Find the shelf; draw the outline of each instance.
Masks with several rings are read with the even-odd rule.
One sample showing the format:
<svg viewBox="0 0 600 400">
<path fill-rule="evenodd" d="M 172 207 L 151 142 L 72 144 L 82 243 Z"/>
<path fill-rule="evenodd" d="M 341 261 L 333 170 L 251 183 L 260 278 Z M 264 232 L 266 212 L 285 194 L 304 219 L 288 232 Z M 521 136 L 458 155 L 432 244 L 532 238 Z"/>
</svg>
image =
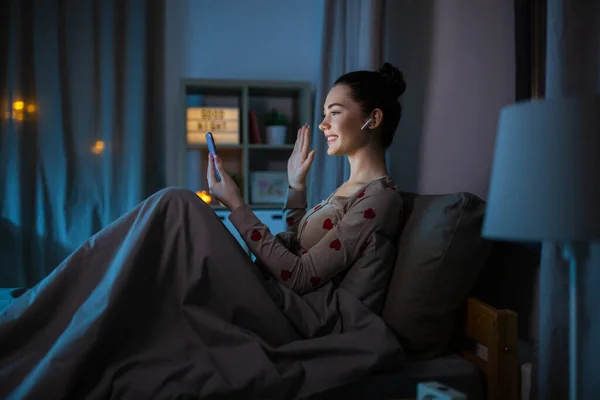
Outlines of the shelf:
<svg viewBox="0 0 600 400">
<path fill-rule="evenodd" d="M 303 87 L 284 87 L 260 86 L 258 87 L 249 87 L 248 92 L 248 107 L 250 112 L 253 112 L 256 117 L 256 124 L 260 138 L 263 143 L 267 141 L 266 133 L 267 129 L 266 125 L 268 117 L 272 110 L 275 110 L 286 117 L 287 122 L 286 126 L 287 132 L 285 143 L 289 145 L 293 145 L 296 135 L 297 129 L 304 123 L 309 122 L 305 117 L 310 114 L 309 110 L 305 110 L 306 105 L 304 99 L 305 95 Z M 250 135 L 251 143 L 258 144 L 253 139 L 255 135 Z M 253 127 L 251 124 L 249 128 L 252 132 Z"/>
<path fill-rule="evenodd" d="M 238 144 L 239 145 L 233 144 L 222 144 L 216 143 L 217 151 L 222 150 L 220 149 L 229 150 L 242 150 L 244 149 L 244 145 Z M 190 150 L 207 150 L 208 146 L 205 144 L 187 144 L 187 149 Z"/>
<path fill-rule="evenodd" d="M 249 144 L 247 149 L 254 150 L 293 150 L 294 146 L 294 144 L 275 145 L 265 144 Z"/>
<path fill-rule="evenodd" d="M 282 209 L 283 202 L 264 204 L 251 204 L 251 177 L 254 172 L 286 172 L 288 159 L 294 148 L 297 130 L 302 124 L 312 121 L 312 88 L 308 82 L 237 80 L 209 80 L 184 78 L 181 82 L 181 102 L 184 106 L 182 112 L 184 120 L 185 132 L 178 140 L 177 146 L 186 157 L 177 157 L 177 182 L 173 185 L 181 185 L 195 191 L 207 190 L 206 171 L 208 156 L 207 144 L 202 141 L 204 130 L 212 129 L 213 125 L 217 150 L 228 171 L 233 171 L 245 201 L 255 210 Z M 285 144 L 279 145 L 266 143 L 266 117 L 274 107 L 287 117 L 287 132 Z M 204 117 L 206 110 L 191 110 L 188 119 L 188 107 L 210 107 L 221 108 L 232 107 L 238 109 L 233 112 L 224 111 L 235 117 L 226 117 L 223 121 Z M 262 143 L 253 143 L 251 132 L 258 125 L 258 134 Z M 219 129 L 228 134 L 222 139 L 225 143 L 219 143 Z M 256 118 L 256 125 L 250 123 L 251 110 Z M 236 128 L 239 133 L 239 142 L 235 143 Z M 212 205 L 218 210 L 224 208 L 218 205 Z M 192 143 L 187 142 L 189 132 L 193 133 L 189 136 Z M 282 182 L 279 178 L 277 186 Z"/>
<path fill-rule="evenodd" d="M 243 92 L 241 88 L 204 88 L 187 87 L 185 94 L 185 103 L 186 107 L 241 107 Z"/>
<path fill-rule="evenodd" d="M 257 151 L 250 152 L 248 156 L 248 167 L 250 172 L 259 171 L 287 171 L 287 164 L 293 147 L 284 149 L 276 148 L 264 148 Z"/>
<path fill-rule="evenodd" d="M 250 150 L 294 150 L 294 144 L 275 145 L 265 144 L 250 144 L 246 146 L 242 144 L 222 144 L 216 143 L 217 150 L 222 149 L 241 150 L 247 147 Z M 206 149 L 209 147 L 205 144 L 187 144 L 187 148 L 191 150 Z"/>
</svg>

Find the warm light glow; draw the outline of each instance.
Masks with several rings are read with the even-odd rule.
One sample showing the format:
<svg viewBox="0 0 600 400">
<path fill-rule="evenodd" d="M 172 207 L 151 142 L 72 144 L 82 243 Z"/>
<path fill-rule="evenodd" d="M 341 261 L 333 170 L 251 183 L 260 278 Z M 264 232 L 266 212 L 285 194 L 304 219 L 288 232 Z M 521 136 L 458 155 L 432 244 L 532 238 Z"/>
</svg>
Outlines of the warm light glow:
<svg viewBox="0 0 600 400">
<path fill-rule="evenodd" d="M 97 141 L 94 145 L 92 149 L 92 152 L 96 154 L 101 154 L 103 151 L 105 147 L 105 145 L 103 141 Z"/>
<path fill-rule="evenodd" d="M 36 106 L 34 104 L 30 104 L 26 106 L 26 111 L 30 113 L 32 113 L 36 111 Z"/>
<path fill-rule="evenodd" d="M 25 105 L 23 101 L 17 101 L 13 103 L 13 109 L 17 111 L 20 111 L 24 109 Z"/>
<path fill-rule="evenodd" d="M 210 204 L 211 200 L 212 202 L 212 197 L 207 191 L 203 190 L 204 191 L 199 191 L 195 193 L 205 202 L 205 203 Z"/>
</svg>

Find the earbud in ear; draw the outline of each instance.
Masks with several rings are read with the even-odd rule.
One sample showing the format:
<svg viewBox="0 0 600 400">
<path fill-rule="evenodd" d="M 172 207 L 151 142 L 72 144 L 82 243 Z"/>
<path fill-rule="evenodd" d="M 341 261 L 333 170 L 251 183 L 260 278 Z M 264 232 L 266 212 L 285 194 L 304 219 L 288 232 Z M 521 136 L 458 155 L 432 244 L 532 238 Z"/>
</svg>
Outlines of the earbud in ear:
<svg viewBox="0 0 600 400">
<path fill-rule="evenodd" d="M 372 122 L 372 118 L 370 118 L 370 120 L 369 118 L 361 128 L 361 130 L 365 130 L 364 129 L 368 124 Z"/>
</svg>

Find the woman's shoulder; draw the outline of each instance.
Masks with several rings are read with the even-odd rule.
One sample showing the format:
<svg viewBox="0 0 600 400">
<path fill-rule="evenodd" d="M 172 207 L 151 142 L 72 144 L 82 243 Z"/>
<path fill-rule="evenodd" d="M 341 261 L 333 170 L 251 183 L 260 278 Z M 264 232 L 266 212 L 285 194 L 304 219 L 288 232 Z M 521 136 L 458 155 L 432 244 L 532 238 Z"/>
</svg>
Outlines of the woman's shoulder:
<svg viewBox="0 0 600 400">
<path fill-rule="evenodd" d="M 372 207 L 376 206 L 384 211 L 395 209 L 399 209 L 401 212 L 402 202 L 402 198 L 394 181 L 390 177 L 386 176 L 373 181 L 364 186 L 363 189 L 354 194 L 349 200 L 347 206 L 350 208 L 368 203 Z"/>
<path fill-rule="evenodd" d="M 401 224 L 403 209 L 402 198 L 393 180 L 388 177 L 384 177 L 369 183 L 360 192 L 356 194 L 347 202 L 345 212 L 360 221 L 367 218 L 375 228 L 374 229 L 386 232 L 390 237 L 396 234 Z"/>
</svg>

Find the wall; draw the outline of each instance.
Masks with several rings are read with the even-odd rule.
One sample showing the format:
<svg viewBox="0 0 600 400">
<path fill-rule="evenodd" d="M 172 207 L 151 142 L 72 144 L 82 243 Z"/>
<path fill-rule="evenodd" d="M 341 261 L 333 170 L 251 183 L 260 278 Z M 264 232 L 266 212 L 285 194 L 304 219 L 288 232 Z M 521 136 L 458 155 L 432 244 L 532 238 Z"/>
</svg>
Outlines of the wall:
<svg viewBox="0 0 600 400">
<path fill-rule="evenodd" d="M 211 1 L 207 0 L 193 0 L 189 2 L 187 29 L 187 57 L 184 74 L 189 77 L 291 80 L 314 81 L 318 73 L 320 50 L 322 18 L 322 0 L 285 1 L 273 0 L 248 1 L 240 0 Z"/>
<path fill-rule="evenodd" d="M 387 38 L 387 59 L 406 72 L 407 90 L 404 99 L 404 116 L 392 149 L 393 159 L 391 172 L 403 189 L 425 193 L 442 193 L 466 190 L 486 198 L 498 112 L 502 106 L 515 101 L 514 35 L 513 2 L 492 0 L 433 0 L 417 2 L 409 0 L 388 1 Z"/>
</svg>

